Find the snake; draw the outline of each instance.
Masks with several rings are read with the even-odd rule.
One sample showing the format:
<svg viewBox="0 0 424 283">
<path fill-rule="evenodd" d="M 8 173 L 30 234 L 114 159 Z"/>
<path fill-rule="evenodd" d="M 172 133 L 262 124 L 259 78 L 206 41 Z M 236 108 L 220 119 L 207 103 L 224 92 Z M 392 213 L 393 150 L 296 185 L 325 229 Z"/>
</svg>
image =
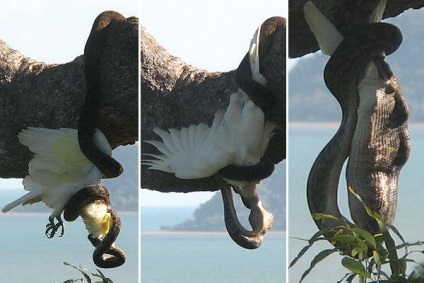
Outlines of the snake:
<svg viewBox="0 0 424 283">
<path fill-rule="evenodd" d="M 327 231 L 323 234 L 328 240 L 336 232 L 338 227 L 346 223 L 351 224 L 341 213 L 337 201 L 339 177 L 344 163 L 349 156 L 347 172 L 348 183 L 359 195 L 364 197 L 364 202 L 389 221 L 397 208 L 394 202 L 397 192 L 397 181 L 400 169 L 408 157 L 409 149 L 409 137 L 405 124 L 407 117 L 407 107 L 400 94 L 398 85 L 389 67 L 384 61 L 383 54 L 389 55 L 399 47 L 402 41 L 402 35 L 399 29 L 391 24 L 383 23 L 371 23 L 355 30 L 346 35 L 331 57 L 324 69 L 324 80 L 327 87 L 339 103 L 342 113 L 341 123 L 336 133 L 319 154 L 312 166 L 307 183 L 307 199 L 310 212 L 313 216 L 319 213 L 330 214 L 335 218 L 313 218 L 320 231 Z M 369 110 L 367 115 L 363 116 L 365 102 L 358 87 L 363 81 L 371 63 L 375 64 L 378 72 L 382 90 L 387 99 L 381 100 Z M 363 214 L 364 208 L 362 204 L 358 205 L 349 194 L 349 204 L 353 219 L 359 226 L 367 229 L 371 227 L 376 228 L 372 220 Z M 348 247 L 338 246 L 338 243 L 332 243 L 343 252 L 348 253 Z M 386 107 L 390 100 L 392 104 L 394 99 L 396 107 Z M 397 142 L 381 143 L 386 138 Z M 380 203 L 388 203 L 382 211 Z M 374 119 L 381 116 L 388 117 L 388 119 Z M 382 171 L 381 161 L 384 161 L 384 171 Z M 377 138 L 380 142 L 377 149 L 376 142 Z M 377 231 L 370 228 L 371 233 Z M 370 150 L 363 150 L 368 146 Z"/>
<path fill-rule="evenodd" d="M 233 241 L 243 248 L 250 249 L 256 249 L 262 244 L 264 235 L 271 227 L 273 223 L 273 215 L 264 209 L 256 189 L 257 184 L 262 180 L 270 176 L 274 170 L 274 161 L 263 158 L 258 164 L 252 165 L 229 165 L 219 170 L 217 176 L 223 201 L 224 211 L 224 220 L 227 231 Z M 270 52 L 275 37 L 279 28 L 285 27 L 285 19 L 281 17 L 271 17 L 264 22 L 258 29 L 259 37 L 256 43 L 258 56 L 256 59 L 259 62 L 257 71 L 262 78 L 258 81 L 257 75 L 252 69 L 252 54 L 249 52 L 244 56 L 235 73 L 235 81 L 239 88 L 243 90 L 254 103 L 257 106 L 263 111 L 266 121 L 272 121 L 271 115 L 281 104 L 277 95 L 271 90 L 267 84 L 266 78 L 262 74 L 266 67 L 264 63 L 266 57 Z M 245 207 L 250 210 L 249 221 L 252 230 L 245 229 L 238 219 L 234 203 L 233 191 L 240 195 L 242 201 Z"/>
<path fill-rule="evenodd" d="M 120 219 L 111 206 L 107 189 L 101 185 L 94 185 L 85 187 L 72 196 L 72 197 L 67 203 L 65 207 L 63 216 L 66 221 L 73 221 L 79 217 L 85 206 L 91 203 L 100 202 L 107 205 L 107 211 L 111 216 L 111 224 L 109 230 L 104 238 L 102 239 L 95 238 L 92 234 L 88 235 L 89 240 L 95 248 L 93 255 L 93 261 L 98 267 L 105 268 L 114 268 L 120 266 L 125 263 L 126 257 L 124 252 L 113 244 L 115 242 L 120 232 L 121 224 Z M 110 256 L 105 257 L 105 253 Z"/>
<path fill-rule="evenodd" d="M 102 51 L 108 36 L 111 22 L 126 19 L 122 15 L 114 11 L 104 11 L 95 19 L 84 49 L 84 70 L 86 82 L 86 92 L 85 103 L 82 110 L 78 125 L 78 139 L 81 150 L 87 158 L 91 162 L 101 171 L 105 178 L 113 178 L 119 176 L 123 171 L 123 167 L 120 163 L 110 156 L 106 154 L 95 144 L 94 137 L 96 126 L 100 123 L 98 122 L 99 112 L 99 106 L 101 102 L 103 90 L 101 80 L 101 67 Z"/>
<path fill-rule="evenodd" d="M 260 161 L 258 164 L 249 166 L 230 165 L 222 169 L 217 173 L 218 181 L 223 201 L 224 211 L 224 222 L 228 233 L 234 242 L 240 246 L 247 249 L 255 249 L 262 245 L 264 235 L 271 227 L 273 222 L 273 218 L 272 214 L 266 211 L 263 207 L 256 190 L 256 186 L 260 180 L 267 178 L 274 172 L 274 163 L 267 161 Z M 253 230 L 248 230 L 240 223 L 236 212 L 232 190 L 239 194 L 245 207 L 250 210 L 249 218 L 249 222 Z M 244 185 L 238 186 L 235 182 L 221 181 L 224 180 L 236 180 Z"/>
</svg>

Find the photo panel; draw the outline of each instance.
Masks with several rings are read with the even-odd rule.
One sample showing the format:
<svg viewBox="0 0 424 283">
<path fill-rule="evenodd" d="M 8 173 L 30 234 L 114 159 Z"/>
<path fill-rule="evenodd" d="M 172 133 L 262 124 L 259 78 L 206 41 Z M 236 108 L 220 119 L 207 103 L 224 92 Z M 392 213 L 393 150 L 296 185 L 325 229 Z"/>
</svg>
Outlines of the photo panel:
<svg viewBox="0 0 424 283">
<path fill-rule="evenodd" d="M 257 1 L 239 3 L 234 1 L 194 2 L 151 1 L 142 4 L 141 21 L 140 143 L 141 151 L 141 282 L 231 282 L 242 281 L 285 282 L 286 272 L 285 198 L 286 154 L 286 32 L 287 4 L 283 1 L 267 1 L 266 5 Z"/>
<path fill-rule="evenodd" d="M 421 111 L 419 93 L 422 61 L 416 56 L 421 48 L 422 42 L 419 37 L 423 11 L 409 8 L 421 8 L 423 4 L 397 1 L 300 1 L 291 0 L 289 4 L 290 18 L 289 41 L 289 193 L 289 235 L 288 262 L 292 262 L 288 272 L 290 282 L 423 282 L 421 227 L 415 223 L 422 217 L 419 205 L 421 183 L 416 176 L 420 173 Z"/>
<path fill-rule="evenodd" d="M 138 66 L 138 25 L 139 5 L 134 1 L 77 1 L 55 2 L 42 0 L 34 2 L 17 1 L 3 6 L 0 19 L 0 102 L 1 137 L 0 146 L 0 191 L 2 232 L 0 238 L 2 242 L 1 277 L 8 282 L 82 282 L 86 280 L 109 282 L 139 282 L 138 222 L 138 155 Z"/>
</svg>

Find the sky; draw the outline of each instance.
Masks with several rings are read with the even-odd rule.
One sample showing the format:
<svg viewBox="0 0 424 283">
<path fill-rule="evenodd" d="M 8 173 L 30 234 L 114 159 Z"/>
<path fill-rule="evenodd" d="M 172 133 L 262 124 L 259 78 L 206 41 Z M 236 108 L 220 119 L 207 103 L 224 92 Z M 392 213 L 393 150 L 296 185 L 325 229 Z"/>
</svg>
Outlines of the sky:
<svg viewBox="0 0 424 283">
<path fill-rule="evenodd" d="M 191 1 L 185 0 L 179 1 L 164 0 L 160 1 L 143 1 L 140 17 L 140 24 L 166 49 L 173 55 L 181 58 L 187 63 L 209 71 L 228 71 L 236 68 L 248 50 L 252 36 L 259 25 L 268 18 L 274 16 L 287 16 L 287 2 L 278 0 L 261 1 L 257 0 L 239 1 L 220 0 L 212 1 Z M 196 206 L 208 200 L 215 193 L 207 192 L 199 192 L 187 194 L 175 193 L 162 193 L 146 190 L 141 190 L 141 206 Z"/>
</svg>

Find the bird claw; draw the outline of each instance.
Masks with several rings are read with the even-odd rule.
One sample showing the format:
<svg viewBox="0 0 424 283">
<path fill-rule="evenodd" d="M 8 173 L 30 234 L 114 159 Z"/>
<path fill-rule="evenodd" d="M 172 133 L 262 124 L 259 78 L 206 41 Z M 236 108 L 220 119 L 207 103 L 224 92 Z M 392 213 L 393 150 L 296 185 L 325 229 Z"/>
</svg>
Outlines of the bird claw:
<svg viewBox="0 0 424 283">
<path fill-rule="evenodd" d="M 58 222 L 56 223 L 54 222 L 54 218 L 49 218 L 49 222 L 46 226 L 45 234 L 47 238 L 53 238 L 56 234 L 59 229 L 60 229 L 60 232 L 59 237 L 62 237 L 64 233 L 64 228 L 63 221 L 59 218 L 61 217 L 57 217 Z"/>
</svg>

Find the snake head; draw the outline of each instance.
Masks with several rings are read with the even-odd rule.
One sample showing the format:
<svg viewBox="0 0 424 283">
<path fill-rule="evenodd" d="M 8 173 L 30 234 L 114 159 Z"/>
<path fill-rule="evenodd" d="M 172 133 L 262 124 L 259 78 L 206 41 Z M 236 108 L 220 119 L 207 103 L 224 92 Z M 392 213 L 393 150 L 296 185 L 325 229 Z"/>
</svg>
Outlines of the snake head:
<svg viewBox="0 0 424 283">
<path fill-rule="evenodd" d="M 272 226 L 273 222 L 273 215 L 264 209 L 257 193 L 256 192 L 256 188 L 257 182 L 244 182 L 244 185 L 234 186 L 234 185 L 221 188 L 221 192 L 223 197 L 224 207 L 225 225 L 230 236 L 234 241 L 236 243 L 242 247 L 248 249 L 256 249 L 263 243 L 263 237 Z M 232 188 L 240 195 L 245 206 L 250 209 L 249 222 L 252 230 L 248 230 L 242 226 L 237 216 L 233 199 Z"/>
<path fill-rule="evenodd" d="M 125 263 L 125 253 L 114 244 L 120 232 L 121 224 L 120 219 L 111 206 L 107 189 L 100 184 L 86 187 L 77 192 L 68 202 L 64 209 L 64 219 L 68 221 L 73 221 L 80 216 L 83 220 L 89 234 L 88 239 L 95 248 L 93 255 L 93 261 L 98 267 L 105 268 L 112 268 L 117 267 Z"/>
<path fill-rule="evenodd" d="M 263 237 L 272 226 L 273 222 L 273 215 L 264 209 L 256 189 L 260 180 L 270 176 L 274 169 L 274 164 L 271 162 L 262 161 L 257 164 L 252 166 L 239 166 L 233 165 L 225 167 L 219 171 L 218 176 L 222 178 L 221 194 L 223 198 L 225 223 L 228 232 L 231 238 L 239 245 L 247 249 L 256 249 L 263 243 Z M 249 222 L 252 230 L 248 230 L 244 228 L 238 219 L 234 204 L 232 189 L 241 196 L 244 206 L 250 209 Z"/>
</svg>

